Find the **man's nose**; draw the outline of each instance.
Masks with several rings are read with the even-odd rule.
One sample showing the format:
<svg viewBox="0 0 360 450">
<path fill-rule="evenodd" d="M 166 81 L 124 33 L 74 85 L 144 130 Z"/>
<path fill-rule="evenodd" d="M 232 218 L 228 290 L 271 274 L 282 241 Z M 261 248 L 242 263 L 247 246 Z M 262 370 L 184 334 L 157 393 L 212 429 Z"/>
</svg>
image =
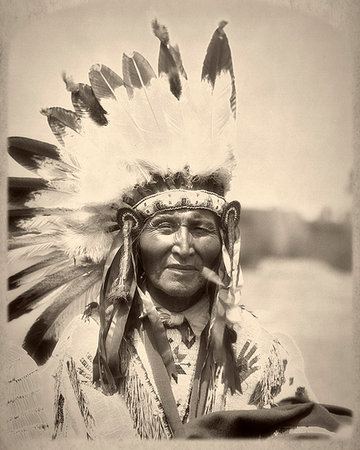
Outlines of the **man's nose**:
<svg viewBox="0 0 360 450">
<path fill-rule="evenodd" d="M 186 226 L 180 226 L 179 230 L 175 233 L 175 240 L 173 248 L 174 253 L 178 254 L 180 257 L 185 258 L 189 256 L 192 256 L 195 252 L 193 245 L 193 238 L 191 234 Z"/>
</svg>

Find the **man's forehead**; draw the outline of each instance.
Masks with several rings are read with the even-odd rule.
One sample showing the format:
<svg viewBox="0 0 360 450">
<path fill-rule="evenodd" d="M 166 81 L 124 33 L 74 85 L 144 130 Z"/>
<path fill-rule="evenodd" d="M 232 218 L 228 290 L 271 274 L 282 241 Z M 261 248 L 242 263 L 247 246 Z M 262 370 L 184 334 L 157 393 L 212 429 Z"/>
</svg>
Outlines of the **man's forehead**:
<svg viewBox="0 0 360 450">
<path fill-rule="evenodd" d="M 211 211 L 198 208 L 200 209 L 186 209 L 180 210 L 166 211 L 160 212 L 155 215 L 153 219 L 159 220 L 176 219 L 194 221 L 210 221 L 216 223 L 217 221 L 216 215 Z"/>
</svg>

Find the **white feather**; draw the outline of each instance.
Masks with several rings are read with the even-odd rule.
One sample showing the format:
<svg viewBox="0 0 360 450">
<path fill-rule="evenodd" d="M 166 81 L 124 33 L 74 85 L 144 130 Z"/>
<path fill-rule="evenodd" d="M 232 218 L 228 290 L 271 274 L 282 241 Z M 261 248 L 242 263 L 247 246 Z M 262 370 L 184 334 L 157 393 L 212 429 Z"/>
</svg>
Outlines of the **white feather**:
<svg viewBox="0 0 360 450">
<path fill-rule="evenodd" d="M 8 255 L 9 259 L 9 262 L 13 262 L 22 258 L 31 258 L 37 256 L 45 256 L 49 254 L 54 251 L 54 242 L 47 242 L 45 243 L 41 243 L 30 246 L 23 247 L 14 249 L 9 251 Z"/>
</svg>

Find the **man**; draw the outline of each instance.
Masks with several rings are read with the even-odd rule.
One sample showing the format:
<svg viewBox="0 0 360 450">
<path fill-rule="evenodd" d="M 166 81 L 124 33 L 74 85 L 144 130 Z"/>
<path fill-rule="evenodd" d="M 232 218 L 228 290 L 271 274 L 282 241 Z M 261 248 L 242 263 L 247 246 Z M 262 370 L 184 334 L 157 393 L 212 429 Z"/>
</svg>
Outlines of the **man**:
<svg viewBox="0 0 360 450">
<path fill-rule="evenodd" d="M 57 108 L 42 110 L 62 148 L 24 138 L 10 138 L 10 155 L 45 179 L 34 181 L 23 180 L 10 183 L 10 201 L 25 208 L 14 208 L 11 213 L 12 251 L 18 259 L 26 254 L 38 258 L 11 278 L 10 285 L 18 285 L 24 276 L 35 280 L 30 288 L 9 304 L 10 320 L 34 308 L 47 295 L 52 296 L 51 303 L 33 324 L 25 338 L 24 348 L 42 368 L 14 378 L 12 386 L 21 384 L 28 405 L 22 422 L 17 415 L 10 422 L 14 433 L 23 437 L 44 432 L 54 437 L 123 438 L 243 437 L 262 437 L 297 426 L 304 417 L 310 418 L 308 424 L 319 425 L 302 371 L 300 354 L 289 339 L 280 340 L 266 332 L 240 302 L 241 275 L 240 260 L 240 203 L 225 201 L 234 163 L 233 142 L 236 96 L 230 49 L 222 21 L 211 39 L 203 65 L 202 82 L 192 98 L 178 48 L 170 45 L 168 31 L 154 20 L 153 29 L 160 42 L 159 79 L 141 54 L 123 55 L 123 78 L 101 65 L 92 66 L 89 75 L 91 86 L 76 84 L 65 75 L 66 85 L 71 94 L 75 112 Z M 327 409 L 322 408 L 319 415 L 328 424 L 324 427 L 333 431 L 339 426 Z M 279 395 L 293 397 L 289 404 L 278 406 Z M 32 398 L 34 386 L 42 392 L 41 401 Z M 83 317 L 72 319 L 91 301 Z M 26 356 L 20 356 L 20 363 L 31 364 Z M 45 266 L 47 278 L 38 280 Z M 19 399 L 15 397 L 8 402 L 16 406 Z"/>
<path fill-rule="evenodd" d="M 109 380 L 100 379 L 99 390 L 91 383 L 93 375 L 92 365 L 96 357 L 98 326 L 97 314 L 93 312 L 86 324 L 81 318 L 72 322 L 69 331 L 65 332 L 53 356 L 58 365 L 56 371 L 56 417 L 62 418 L 55 425 L 54 437 L 60 436 L 79 421 L 90 438 L 113 436 L 114 429 L 109 430 L 109 424 L 114 424 L 119 436 L 126 432 L 126 436 L 134 428 L 141 438 L 167 438 L 183 435 L 182 424 L 209 412 L 221 410 L 250 409 L 274 405 L 277 394 L 291 384 L 304 382 L 296 372 L 296 368 L 290 369 L 285 379 L 285 369 L 290 356 L 277 340 L 261 329 L 252 315 L 244 310 L 221 344 L 222 357 L 217 362 L 210 344 L 209 321 L 214 307 L 211 286 L 201 274 L 204 268 L 212 270 L 219 266 L 221 242 L 218 220 L 214 213 L 199 209 L 180 209 L 169 212 L 160 212 L 147 221 L 139 238 L 139 259 L 143 272 L 135 299 L 127 320 L 128 325 L 119 352 L 119 371 L 112 397 L 106 397 L 106 426 L 104 423 L 104 398 L 100 384 L 109 393 Z M 236 371 L 239 376 L 238 391 L 231 385 Z M 225 378 L 226 369 L 235 372 L 229 379 Z M 121 421 L 117 421 L 121 408 Z M 294 385 L 290 390 L 295 393 Z"/>
</svg>

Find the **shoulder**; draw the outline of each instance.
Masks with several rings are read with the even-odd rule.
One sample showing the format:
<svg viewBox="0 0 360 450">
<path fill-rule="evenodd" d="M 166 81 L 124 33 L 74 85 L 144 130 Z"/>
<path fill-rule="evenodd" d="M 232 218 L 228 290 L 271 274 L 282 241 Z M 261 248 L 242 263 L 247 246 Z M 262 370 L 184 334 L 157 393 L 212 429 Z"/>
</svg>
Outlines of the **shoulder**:
<svg viewBox="0 0 360 450">
<path fill-rule="evenodd" d="M 232 326 L 236 333 L 236 340 L 234 347 L 237 368 L 239 369 L 243 386 L 250 394 L 249 403 L 261 406 L 269 404 L 273 404 L 286 397 L 294 396 L 305 392 L 311 399 L 315 399 L 304 373 L 304 362 L 299 348 L 290 336 L 278 333 L 271 333 L 265 329 L 255 315 L 243 308 L 239 320 Z"/>
<path fill-rule="evenodd" d="M 241 314 L 238 316 L 238 320 L 233 324 L 233 328 L 236 333 L 236 341 L 235 345 L 237 350 L 241 350 L 245 346 L 251 344 L 256 347 L 261 354 L 265 356 L 267 353 L 271 352 L 274 346 L 278 347 L 278 338 L 266 330 L 261 324 L 255 315 L 251 312 L 244 308 L 241 308 Z"/>
<path fill-rule="evenodd" d="M 277 338 L 281 346 L 281 349 L 287 362 L 286 365 L 286 376 L 284 385 L 281 392 L 281 399 L 288 397 L 295 397 L 301 400 L 306 400 L 317 401 L 315 394 L 313 392 L 305 373 L 305 363 L 300 349 L 292 337 L 283 333 L 277 333 L 273 335 Z"/>
</svg>

